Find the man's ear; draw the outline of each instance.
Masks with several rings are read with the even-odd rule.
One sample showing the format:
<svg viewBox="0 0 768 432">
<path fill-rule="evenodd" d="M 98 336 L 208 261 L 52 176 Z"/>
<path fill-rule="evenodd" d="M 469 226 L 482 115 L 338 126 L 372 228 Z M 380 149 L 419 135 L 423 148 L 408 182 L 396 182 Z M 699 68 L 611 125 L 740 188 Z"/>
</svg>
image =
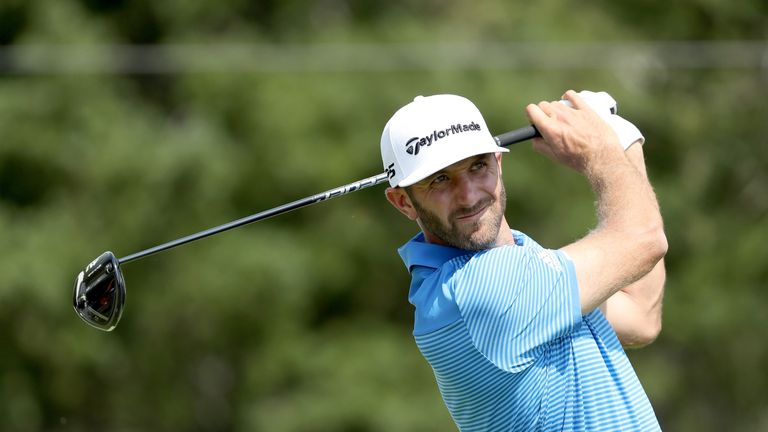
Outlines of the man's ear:
<svg viewBox="0 0 768 432">
<path fill-rule="evenodd" d="M 399 187 L 388 187 L 385 191 L 386 197 L 390 204 L 407 217 L 412 220 L 416 220 L 418 217 L 416 210 L 412 203 L 410 198 L 404 189 Z"/>
<path fill-rule="evenodd" d="M 501 162 L 503 153 L 501 152 L 499 152 L 495 154 L 495 157 L 497 161 L 499 172 L 500 176 L 502 173 L 502 164 Z"/>
</svg>

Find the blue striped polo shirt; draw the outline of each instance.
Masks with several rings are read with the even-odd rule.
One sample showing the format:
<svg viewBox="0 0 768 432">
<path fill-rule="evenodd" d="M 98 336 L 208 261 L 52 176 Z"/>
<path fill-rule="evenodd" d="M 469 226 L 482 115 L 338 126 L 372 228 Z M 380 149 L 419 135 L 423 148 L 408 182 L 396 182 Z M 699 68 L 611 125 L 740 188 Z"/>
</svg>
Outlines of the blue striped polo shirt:
<svg viewBox="0 0 768 432">
<path fill-rule="evenodd" d="M 420 233 L 398 250 L 412 277 L 409 300 L 415 307 L 414 337 L 421 352 L 431 366 L 444 401 L 453 419 L 461 431 L 650 431 L 661 430 L 652 407 L 614 331 L 598 309 L 582 317 L 574 265 L 564 252 L 543 248 L 526 235 L 513 230 L 515 244 L 474 252 L 428 243 Z"/>
</svg>

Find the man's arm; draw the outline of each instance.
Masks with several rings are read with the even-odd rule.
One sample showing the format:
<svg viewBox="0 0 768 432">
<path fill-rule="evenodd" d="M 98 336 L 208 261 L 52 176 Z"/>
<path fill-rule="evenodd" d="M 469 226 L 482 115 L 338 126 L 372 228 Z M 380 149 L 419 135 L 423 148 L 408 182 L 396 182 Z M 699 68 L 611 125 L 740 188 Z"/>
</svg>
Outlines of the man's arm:
<svg viewBox="0 0 768 432">
<path fill-rule="evenodd" d="M 662 303 L 666 274 L 663 258 L 656 265 L 653 270 L 639 280 L 621 289 L 607 300 L 600 308 L 612 326 L 622 344 L 626 347 L 642 347 L 654 341 L 661 330 L 662 322 Z M 627 157 L 643 176 L 647 179 L 642 146 L 633 144 L 626 152 Z"/>
<path fill-rule="evenodd" d="M 616 333 L 622 345 L 629 348 L 640 348 L 653 342 L 661 331 L 662 323 L 662 305 L 665 277 L 665 267 L 662 259 L 652 271 L 638 281 L 623 288 L 608 299 L 600 308 Z"/>
<path fill-rule="evenodd" d="M 598 225 L 591 233 L 579 240 L 562 248 L 573 260 L 576 271 L 582 313 L 587 314 L 605 302 L 621 289 L 639 280 L 653 269 L 665 254 L 667 246 L 662 220 L 653 190 L 645 177 L 632 163 L 621 147 L 613 130 L 572 90 L 563 96 L 573 104 L 573 109 L 563 104 L 544 102 L 526 107 L 528 116 L 544 137 L 534 140 L 534 148 L 554 160 L 572 168 L 585 175 L 597 195 Z"/>
</svg>

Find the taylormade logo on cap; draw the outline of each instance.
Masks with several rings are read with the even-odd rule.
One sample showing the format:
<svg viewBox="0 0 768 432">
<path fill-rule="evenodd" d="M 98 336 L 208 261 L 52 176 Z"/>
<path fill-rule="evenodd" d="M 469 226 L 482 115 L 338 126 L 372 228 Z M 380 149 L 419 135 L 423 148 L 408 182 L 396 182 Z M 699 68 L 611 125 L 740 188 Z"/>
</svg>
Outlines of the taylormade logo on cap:
<svg viewBox="0 0 768 432">
<path fill-rule="evenodd" d="M 420 147 L 429 146 L 434 142 L 451 134 L 459 133 L 463 131 L 467 131 L 480 130 L 480 126 L 472 122 L 469 125 L 465 124 L 464 125 L 460 124 L 453 125 L 449 128 L 438 131 L 434 130 L 431 134 L 421 138 L 417 137 L 412 138 L 406 142 L 406 153 L 413 155 L 418 155 Z"/>
<path fill-rule="evenodd" d="M 506 148 L 498 147 L 489 131 L 481 114 L 475 105 L 464 97 L 453 95 L 436 95 L 424 97 L 419 96 L 396 112 L 387 123 L 381 136 L 381 151 L 384 168 L 389 178 L 390 185 L 403 187 L 411 185 L 448 166 L 469 157 L 486 153 L 507 152 Z"/>
</svg>

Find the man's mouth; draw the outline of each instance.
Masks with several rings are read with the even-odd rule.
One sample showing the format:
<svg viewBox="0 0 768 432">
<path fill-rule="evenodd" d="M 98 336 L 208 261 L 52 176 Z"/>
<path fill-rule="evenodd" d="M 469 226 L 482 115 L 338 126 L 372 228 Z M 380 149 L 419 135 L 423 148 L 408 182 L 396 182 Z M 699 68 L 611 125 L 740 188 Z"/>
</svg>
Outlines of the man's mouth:
<svg viewBox="0 0 768 432">
<path fill-rule="evenodd" d="M 492 202 L 484 202 L 480 203 L 467 211 L 459 213 L 459 215 L 455 216 L 456 221 L 463 222 L 474 221 L 480 218 L 484 213 L 490 206 Z"/>
</svg>

